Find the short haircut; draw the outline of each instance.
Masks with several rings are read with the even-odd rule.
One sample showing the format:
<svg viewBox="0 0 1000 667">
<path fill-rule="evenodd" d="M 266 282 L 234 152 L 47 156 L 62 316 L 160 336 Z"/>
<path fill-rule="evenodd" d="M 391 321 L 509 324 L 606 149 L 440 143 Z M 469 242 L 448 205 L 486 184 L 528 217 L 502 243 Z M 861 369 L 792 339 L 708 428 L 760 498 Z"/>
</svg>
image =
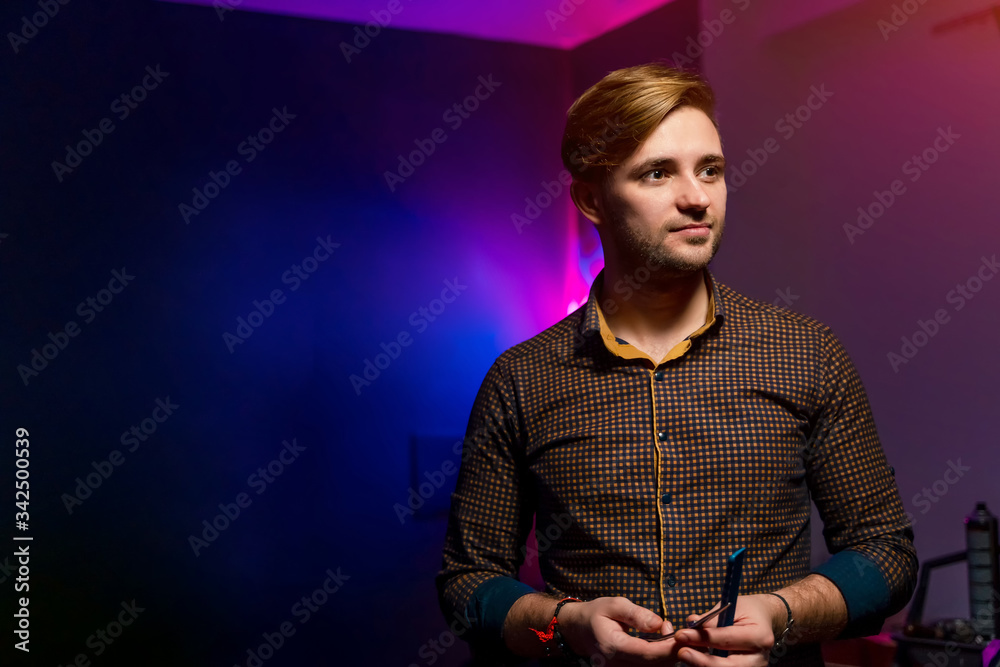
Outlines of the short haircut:
<svg viewBox="0 0 1000 667">
<path fill-rule="evenodd" d="M 651 63 L 613 71 L 582 94 L 569 108 L 561 148 L 562 162 L 575 180 L 602 182 L 612 169 L 626 161 L 652 133 L 673 109 L 683 106 L 691 106 L 704 112 L 716 126 L 714 94 L 709 86 L 698 74 L 659 63 Z"/>
</svg>

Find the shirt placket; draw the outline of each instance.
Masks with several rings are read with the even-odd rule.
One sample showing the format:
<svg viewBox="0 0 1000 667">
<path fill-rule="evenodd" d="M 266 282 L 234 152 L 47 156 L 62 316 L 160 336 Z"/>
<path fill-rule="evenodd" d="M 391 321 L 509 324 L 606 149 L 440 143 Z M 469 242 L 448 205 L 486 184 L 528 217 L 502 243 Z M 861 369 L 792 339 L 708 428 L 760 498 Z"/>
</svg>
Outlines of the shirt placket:
<svg viewBox="0 0 1000 667">
<path fill-rule="evenodd" d="M 656 453 L 655 461 L 656 469 L 655 497 L 659 527 L 658 551 L 659 581 L 658 590 L 662 609 L 665 614 L 668 607 L 667 600 L 679 582 L 675 571 L 676 559 L 668 558 L 670 533 L 669 527 L 676 524 L 675 509 L 675 492 L 670 481 L 676 478 L 679 463 L 675 447 L 672 442 L 672 435 L 669 423 L 670 380 L 676 369 L 671 368 L 676 363 L 668 361 L 649 371 L 649 384 L 653 412 L 652 437 Z"/>
</svg>

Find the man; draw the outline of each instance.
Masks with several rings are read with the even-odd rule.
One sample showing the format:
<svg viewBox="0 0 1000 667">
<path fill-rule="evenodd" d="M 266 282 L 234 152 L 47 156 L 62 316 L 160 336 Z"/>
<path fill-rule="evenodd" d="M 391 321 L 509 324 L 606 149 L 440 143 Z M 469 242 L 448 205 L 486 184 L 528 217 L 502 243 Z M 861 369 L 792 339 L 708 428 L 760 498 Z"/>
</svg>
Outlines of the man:
<svg viewBox="0 0 1000 667">
<path fill-rule="evenodd" d="M 706 268 L 722 241 L 726 204 L 725 165 L 711 90 L 698 76 L 653 64 L 611 72 L 570 107 L 562 147 L 563 160 L 573 177 L 572 197 L 579 210 L 597 226 L 606 262 L 585 306 L 537 336 L 503 353 L 489 371 L 472 410 L 438 583 L 443 609 L 466 617 L 475 653 L 488 656 L 562 657 L 574 664 L 673 664 L 679 661 L 695 667 L 822 663 L 816 641 L 873 633 L 909 600 L 916 572 L 912 533 L 876 432 L 867 399 L 852 363 L 828 328 L 809 318 L 748 299 L 714 280 Z M 638 633 L 664 634 L 718 603 L 727 555 L 743 546 L 748 551 L 733 626 L 681 630 L 671 639 L 650 643 Z M 538 557 L 547 592 L 539 593 L 516 580 L 533 514 L 544 545 Z M 810 496 L 818 506 L 831 559 L 810 572 Z M 608 119 L 618 122 L 608 139 Z"/>
</svg>

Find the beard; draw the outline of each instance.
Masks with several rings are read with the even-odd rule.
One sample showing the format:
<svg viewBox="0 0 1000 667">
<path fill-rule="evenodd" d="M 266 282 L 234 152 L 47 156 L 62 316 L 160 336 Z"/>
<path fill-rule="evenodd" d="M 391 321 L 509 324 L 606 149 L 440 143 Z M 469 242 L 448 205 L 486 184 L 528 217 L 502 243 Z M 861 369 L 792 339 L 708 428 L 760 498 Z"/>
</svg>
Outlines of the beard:
<svg viewBox="0 0 1000 667">
<path fill-rule="evenodd" d="M 712 216 L 703 215 L 690 217 L 662 225 L 656 232 L 644 234 L 628 225 L 617 215 L 612 224 L 619 256 L 624 263 L 623 269 L 632 274 L 641 267 L 648 269 L 654 283 L 668 283 L 704 270 L 720 249 L 724 228 L 724 221 Z M 711 228 L 709 236 L 684 238 L 683 242 L 686 247 L 706 247 L 696 257 L 677 252 L 665 243 L 669 235 L 679 228 L 692 222 L 709 224 Z"/>
</svg>

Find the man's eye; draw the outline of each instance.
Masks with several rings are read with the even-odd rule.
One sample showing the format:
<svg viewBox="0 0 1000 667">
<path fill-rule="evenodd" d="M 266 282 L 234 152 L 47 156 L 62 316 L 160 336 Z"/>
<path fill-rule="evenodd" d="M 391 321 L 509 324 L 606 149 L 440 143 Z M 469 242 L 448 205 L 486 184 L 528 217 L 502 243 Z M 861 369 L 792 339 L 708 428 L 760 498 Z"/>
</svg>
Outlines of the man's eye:
<svg viewBox="0 0 1000 667">
<path fill-rule="evenodd" d="M 706 167 L 704 171 L 704 175 L 708 177 L 714 178 L 722 175 L 722 168 L 716 165 L 712 165 Z"/>
</svg>

